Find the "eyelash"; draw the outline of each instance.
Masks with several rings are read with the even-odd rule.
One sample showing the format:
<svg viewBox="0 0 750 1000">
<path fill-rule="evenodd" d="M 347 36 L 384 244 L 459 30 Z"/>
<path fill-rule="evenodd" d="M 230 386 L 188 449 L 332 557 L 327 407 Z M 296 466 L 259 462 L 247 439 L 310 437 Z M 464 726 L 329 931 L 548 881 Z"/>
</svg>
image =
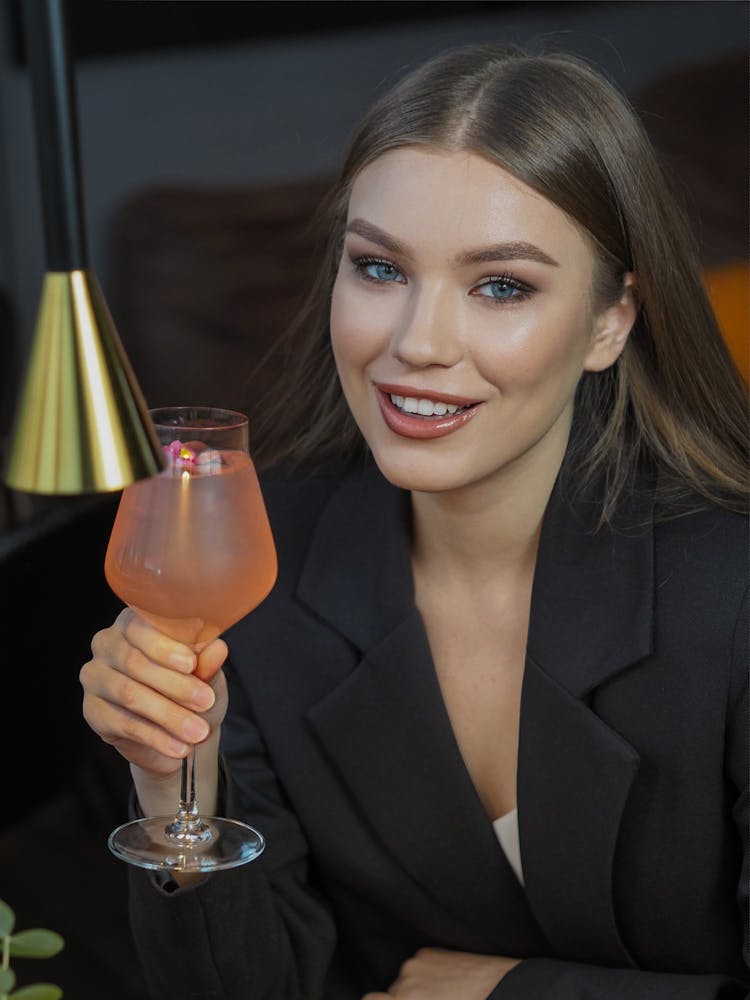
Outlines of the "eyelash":
<svg viewBox="0 0 750 1000">
<path fill-rule="evenodd" d="M 364 280 L 379 284 L 384 284 L 388 283 L 367 273 L 367 268 L 376 265 L 381 265 L 392 268 L 400 275 L 401 273 L 397 267 L 390 261 L 383 258 L 368 256 L 361 256 L 352 259 L 353 266 L 360 277 Z"/>
<path fill-rule="evenodd" d="M 510 272 L 506 272 L 501 275 L 489 276 L 473 287 L 469 294 L 478 295 L 477 289 L 494 284 L 500 284 L 513 289 L 515 294 L 506 299 L 500 299 L 490 295 L 479 296 L 504 304 L 523 301 L 535 291 L 532 287 L 516 278 Z M 352 259 L 352 263 L 358 275 L 364 280 L 380 285 L 391 283 L 367 273 L 367 268 L 377 264 L 393 269 L 401 277 L 401 272 L 393 262 L 387 259 L 373 256 L 359 256 Z"/>
<path fill-rule="evenodd" d="M 470 294 L 477 295 L 476 289 L 495 284 L 503 285 L 510 288 L 514 289 L 516 293 L 507 299 L 494 299 L 494 301 L 506 303 L 513 302 L 517 303 L 522 301 L 529 297 L 533 293 L 534 289 L 529 285 L 516 278 L 509 272 L 506 272 L 501 275 L 487 277 L 480 282 L 471 290 Z M 483 297 L 493 299 L 493 296 L 481 296 Z"/>
</svg>

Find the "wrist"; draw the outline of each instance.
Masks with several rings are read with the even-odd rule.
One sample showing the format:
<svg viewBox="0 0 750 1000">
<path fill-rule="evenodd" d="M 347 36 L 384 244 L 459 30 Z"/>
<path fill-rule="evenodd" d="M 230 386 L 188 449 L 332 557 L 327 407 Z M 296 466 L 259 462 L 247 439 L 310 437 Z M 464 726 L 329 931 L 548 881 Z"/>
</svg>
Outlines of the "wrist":
<svg viewBox="0 0 750 1000">
<path fill-rule="evenodd" d="M 135 764 L 130 765 L 131 775 L 138 801 L 144 815 L 151 816 L 172 815 L 179 805 L 182 761 L 175 770 L 166 774 L 146 770 Z M 208 816 L 214 813 L 216 808 L 219 768 L 219 732 L 218 728 L 205 741 L 195 746 L 195 772 L 196 798 L 199 810 Z"/>
</svg>

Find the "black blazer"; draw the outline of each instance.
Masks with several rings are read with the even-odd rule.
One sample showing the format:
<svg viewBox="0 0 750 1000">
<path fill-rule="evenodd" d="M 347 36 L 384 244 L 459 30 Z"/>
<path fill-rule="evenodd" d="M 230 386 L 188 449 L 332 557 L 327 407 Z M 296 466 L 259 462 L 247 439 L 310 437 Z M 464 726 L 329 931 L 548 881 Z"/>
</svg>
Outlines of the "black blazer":
<svg viewBox="0 0 750 1000">
<path fill-rule="evenodd" d="M 145 872 L 131 871 L 131 909 L 135 939 L 153 997 L 210 1000 L 357 1000 L 368 990 L 386 990 L 405 958 L 427 945 L 525 958 L 491 993 L 498 1000 L 741 1000 L 748 992 L 748 725 L 747 520 L 715 509 L 659 522 L 646 498 L 634 498 L 620 518 L 631 530 L 589 532 L 592 509 L 568 505 L 557 485 L 545 515 L 534 581 L 521 713 L 517 795 L 525 890 L 514 879 L 460 755 L 441 695 L 421 618 L 413 601 L 408 497 L 371 467 L 342 479 L 264 480 L 263 487 L 281 561 L 278 582 L 265 602 L 228 633 L 230 709 L 223 736 L 230 777 L 225 808 L 255 825 L 268 839 L 262 858 L 189 889 L 158 888 Z"/>
</svg>

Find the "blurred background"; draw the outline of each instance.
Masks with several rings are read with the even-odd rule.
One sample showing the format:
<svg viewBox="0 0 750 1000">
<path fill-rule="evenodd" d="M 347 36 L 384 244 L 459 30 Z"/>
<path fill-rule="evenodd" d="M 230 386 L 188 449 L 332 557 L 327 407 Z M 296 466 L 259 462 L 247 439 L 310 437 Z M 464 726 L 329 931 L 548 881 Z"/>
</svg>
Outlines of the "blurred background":
<svg viewBox="0 0 750 1000">
<path fill-rule="evenodd" d="M 736 362 L 747 379 L 748 309 L 748 6 L 743 2 L 383 2 L 147 2 L 75 0 L 70 6 L 85 204 L 93 265 L 149 405 L 189 402 L 234 405 L 250 412 L 272 373 L 257 366 L 264 349 L 292 315 L 309 279 L 315 233 L 310 221 L 359 116 L 377 95 L 413 65 L 450 45 L 497 40 L 572 51 L 592 59 L 634 101 L 693 223 L 708 288 Z M 127 770 L 115 752 L 98 744 L 81 719 L 78 669 L 88 657 L 91 634 L 114 618 L 120 606 L 106 586 L 101 565 L 118 496 L 43 499 L 0 488 L 0 610 L 3 626 L 3 690 L 0 729 L 0 896 L 17 911 L 19 928 L 44 925 L 64 934 L 67 948 L 46 964 L 16 962 L 20 982 L 52 980 L 78 1000 L 146 1000 L 127 925 L 124 866 L 106 850 L 106 835 L 126 814 Z M 33 117 L 19 0 L 0 0 L 0 458 L 10 430 L 18 383 L 32 335 L 45 265 Z"/>
</svg>

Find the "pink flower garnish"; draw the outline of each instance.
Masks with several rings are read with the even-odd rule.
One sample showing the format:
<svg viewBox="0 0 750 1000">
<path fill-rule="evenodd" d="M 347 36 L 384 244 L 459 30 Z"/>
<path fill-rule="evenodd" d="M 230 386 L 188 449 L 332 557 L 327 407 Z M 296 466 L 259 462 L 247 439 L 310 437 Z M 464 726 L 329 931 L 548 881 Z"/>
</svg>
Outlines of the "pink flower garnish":
<svg viewBox="0 0 750 1000">
<path fill-rule="evenodd" d="M 164 446 L 163 449 L 170 462 L 178 467 L 183 467 L 189 465 L 194 465 L 196 461 L 196 453 L 178 440 L 174 440 L 168 446 Z"/>
</svg>

